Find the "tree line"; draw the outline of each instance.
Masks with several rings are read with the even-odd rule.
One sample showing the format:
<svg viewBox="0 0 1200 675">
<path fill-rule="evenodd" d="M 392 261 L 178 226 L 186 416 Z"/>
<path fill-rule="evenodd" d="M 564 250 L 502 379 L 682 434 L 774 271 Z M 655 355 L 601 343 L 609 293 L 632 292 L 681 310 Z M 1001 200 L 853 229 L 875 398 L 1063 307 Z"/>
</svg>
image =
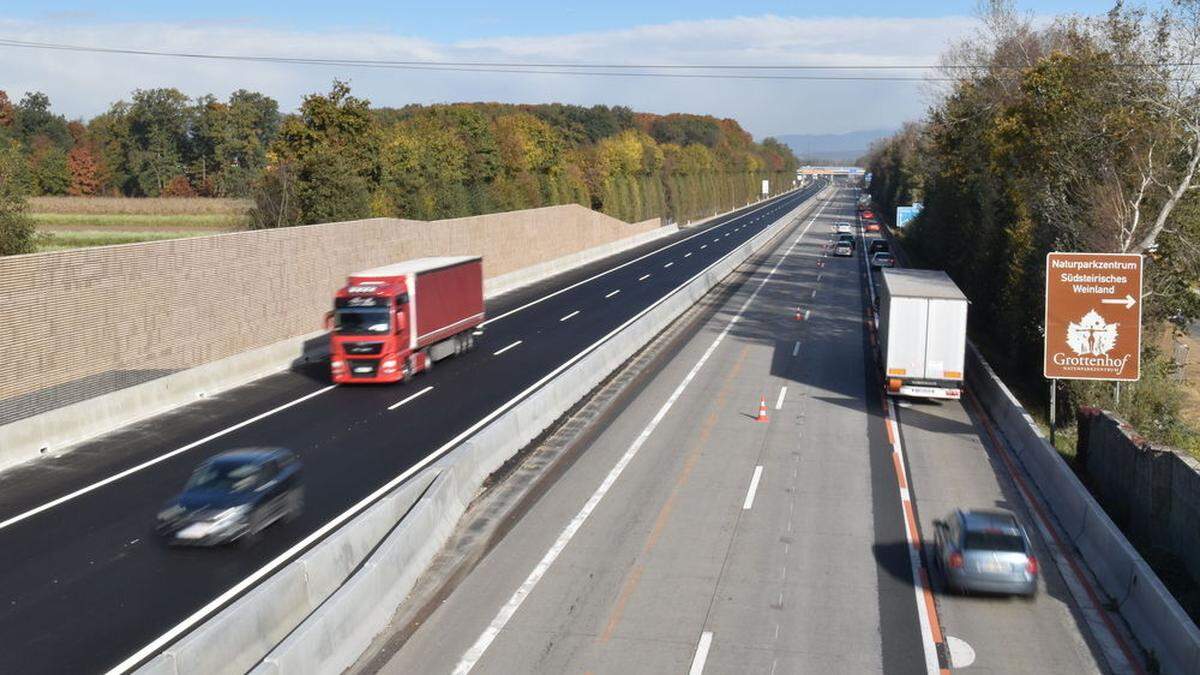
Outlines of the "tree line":
<svg viewBox="0 0 1200 675">
<path fill-rule="evenodd" d="M 1180 422 L 1180 391 L 1172 376 L 1172 358 L 1160 348 L 1171 321 L 1184 326 L 1200 316 L 1200 90 L 1200 2 L 1179 0 L 1152 14 L 1119 2 L 1101 17 L 1064 17 L 1037 27 L 1002 0 L 993 0 L 985 9 L 980 39 L 954 48 L 944 56 L 944 74 L 953 81 L 922 122 L 911 123 L 874 146 L 864 161 L 872 175 L 871 194 L 888 215 L 898 205 L 921 201 L 925 209 L 904 235 L 906 245 L 920 265 L 945 269 L 970 297 L 973 332 L 995 366 L 1037 400 L 1046 400 L 1041 379 L 1044 266 L 1047 251 L 1131 252 L 1145 254 L 1143 380 L 1120 396 L 1109 384 L 1077 382 L 1061 384 L 1059 418 L 1070 422 L 1078 405 L 1099 405 L 1120 411 L 1146 435 L 1175 444 L 1196 446 L 1196 436 Z"/>
<path fill-rule="evenodd" d="M 295 114 L 282 114 L 275 99 L 242 89 L 223 100 L 211 95 L 193 99 L 172 88 L 139 90 L 86 122 L 54 113 L 47 95 L 33 91 L 14 102 L 0 90 L 0 213 L 17 213 L 18 195 L 216 196 L 254 199 L 251 224 L 261 228 L 386 216 L 429 220 L 575 202 L 629 221 L 660 216 L 682 222 L 743 204 L 759 194 L 763 178 L 776 189 L 792 185 L 798 162 L 787 146 L 769 138 L 758 144 L 735 120 L 696 115 L 637 113 L 625 107 L 472 103 L 376 108 L 336 80 L 329 91 L 306 96 Z M 10 235 L 0 235 L 0 253 L 27 252 L 32 245 Z M 0 222 L 0 233 L 14 229 Z"/>
</svg>

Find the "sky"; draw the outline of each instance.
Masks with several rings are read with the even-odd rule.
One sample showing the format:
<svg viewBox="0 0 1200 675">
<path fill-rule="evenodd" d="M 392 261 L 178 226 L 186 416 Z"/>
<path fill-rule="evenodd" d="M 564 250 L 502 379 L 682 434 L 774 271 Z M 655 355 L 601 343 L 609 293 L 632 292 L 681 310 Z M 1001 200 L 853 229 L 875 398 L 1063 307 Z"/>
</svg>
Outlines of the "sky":
<svg viewBox="0 0 1200 675">
<path fill-rule="evenodd" d="M 847 3 L 740 0 L 553 2 L 542 0 L 412 2 L 371 0 L 337 3 L 296 0 L 283 4 L 250 0 L 189 3 L 149 1 L 7 0 L 0 4 L 0 39 L 140 50 L 325 59 L 652 64 L 807 65 L 931 64 L 953 42 L 971 38 L 975 30 L 974 1 L 859 0 Z M 304 94 L 327 90 L 333 78 L 348 80 L 356 94 L 382 106 L 458 101 L 547 102 L 622 105 L 653 113 L 686 112 L 735 118 L 756 136 L 836 133 L 893 127 L 920 116 L 936 95 L 936 85 L 919 82 L 734 80 L 395 70 L 328 65 L 312 66 L 39 50 L 0 46 L 0 86 L 14 99 L 33 89 L 49 94 L 56 110 L 70 117 L 91 117 L 138 88 L 175 87 L 192 97 L 210 93 L 222 98 L 240 87 L 274 96 L 284 111 L 294 110 Z M 1051 0 L 1017 3 L 1020 10 L 1039 16 L 1067 13 L 1098 14 L 1111 5 L 1097 0 Z"/>
</svg>

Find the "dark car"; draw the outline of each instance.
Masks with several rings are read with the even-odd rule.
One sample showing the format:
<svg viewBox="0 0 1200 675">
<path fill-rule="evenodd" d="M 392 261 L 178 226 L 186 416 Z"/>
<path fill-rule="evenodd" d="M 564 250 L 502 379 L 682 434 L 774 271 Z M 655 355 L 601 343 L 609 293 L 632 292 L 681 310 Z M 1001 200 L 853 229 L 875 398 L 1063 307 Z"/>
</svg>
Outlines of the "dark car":
<svg viewBox="0 0 1200 675">
<path fill-rule="evenodd" d="M 890 246 L 889 242 L 883 239 L 872 239 L 868 245 L 868 255 L 871 256 L 879 252 L 890 252 Z"/>
<path fill-rule="evenodd" d="M 974 591 L 978 592 L 1022 595 L 1032 599 L 1037 594 L 1038 563 L 1027 535 L 1013 513 L 998 509 L 970 510 L 956 509 L 943 520 L 935 521 L 936 535 L 935 543 L 936 559 L 951 589 L 960 592 Z"/>
<path fill-rule="evenodd" d="M 208 459 L 195 470 L 181 493 L 167 503 L 158 515 L 157 530 L 169 543 L 189 545 L 214 545 L 235 542 L 251 544 L 262 530 L 279 519 L 294 520 L 302 512 L 304 497 L 301 475 L 301 464 L 292 452 L 281 448 L 244 448 L 225 452 Z"/>
</svg>

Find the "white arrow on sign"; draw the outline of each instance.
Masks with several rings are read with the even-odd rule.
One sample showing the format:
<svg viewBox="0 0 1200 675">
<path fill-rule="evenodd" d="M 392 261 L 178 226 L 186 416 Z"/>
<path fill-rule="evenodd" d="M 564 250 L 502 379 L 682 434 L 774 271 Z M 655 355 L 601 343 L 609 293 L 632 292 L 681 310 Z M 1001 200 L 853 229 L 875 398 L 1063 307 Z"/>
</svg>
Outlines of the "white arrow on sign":
<svg viewBox="0 0 1200 675">
<path fill-rule="evenodd" d="M 1125 305 L 1127 309 L 1131 308 L 1137 302 L 1131 295 L 1127 294 L 1124 298 L 1107 298 L 1101 300 L 1102 304 L 1110 304 Z"/>
</svg>

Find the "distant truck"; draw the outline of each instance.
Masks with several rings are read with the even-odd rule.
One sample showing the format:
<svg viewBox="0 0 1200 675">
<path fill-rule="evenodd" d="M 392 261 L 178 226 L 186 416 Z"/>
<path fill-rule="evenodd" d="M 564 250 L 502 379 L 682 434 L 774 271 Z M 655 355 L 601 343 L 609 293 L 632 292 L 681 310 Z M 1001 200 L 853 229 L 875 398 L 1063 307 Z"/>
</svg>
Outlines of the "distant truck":
<svg viewBox="0 0 1200 675">
<path fill-rule="evenodd" d="M 968 300 L 944 271 L 904 269 L 882 269 L 881 273 L 879 322 L 880 349 L 888 395 L 948 399 L 961 398 L 965 353 Z"/>
<path fill-rule="evenodd" d="M 474 331 L 484 320 L 483 273 L 481 257 L 429 257 L 371 269 L 350 275 L 345 286 L 336 292 L 333 311 L 326 318 L 331 334 L 331 372 L 334 383 L 381 383 L 410 380 L 417 373 L 431 368 L 434 362 L 472 349 L 475 343 Z"/>
</svg>

